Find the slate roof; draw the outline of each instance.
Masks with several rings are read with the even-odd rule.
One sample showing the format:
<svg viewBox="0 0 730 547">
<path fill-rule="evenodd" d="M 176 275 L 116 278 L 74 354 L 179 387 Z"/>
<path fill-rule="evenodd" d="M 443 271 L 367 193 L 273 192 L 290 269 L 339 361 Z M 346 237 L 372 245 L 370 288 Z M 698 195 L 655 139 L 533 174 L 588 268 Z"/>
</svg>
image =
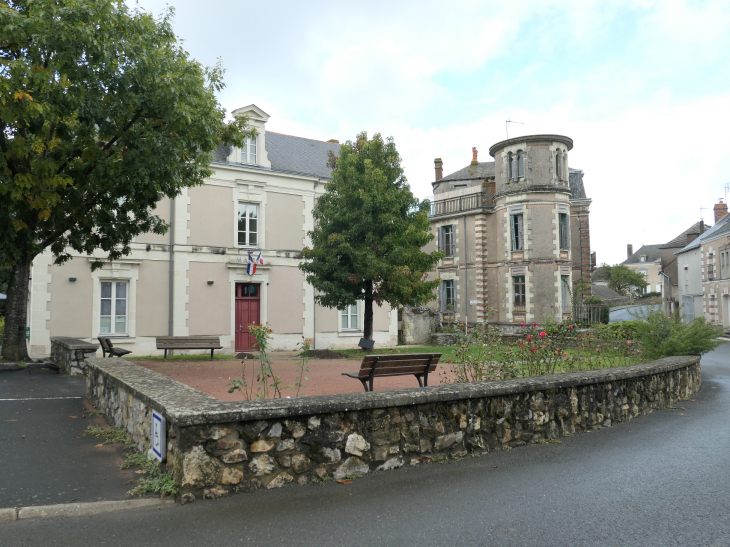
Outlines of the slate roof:
<svg viewBox="0 0 730 547">
<path fill-rule="evenodd" d="M 340 146 L 339 144 L 298 137 L 267 131 L 266 136 L 266 148 L 272 169 L 276 171 L 313 176 L 331 179 L 331 171 L 327 164 L 329 150 L 338 153 Z"/>
<path fill-rule="evenodd" d="M 266 131 L 266 149 L 271 165 L 271 170 L 279 172 L 331 179 L 331 170 L 327 166 L 329 150 L 338 153 L 340 144 L 321 141 Z M 227 163 L 227 158 L 231 153 L 232 147 L 221 144 L 219 148 L 214 154 L 213 162 Z M 246 167 L 257 169 L 266 169 L 258 166 L 246 165 Z"/>
<path fill-rule="evenodd" d="M 678 248 L 682 248 L 686 246 L 689 242 L 688 236 L 695 234 L 700 234 L 700 225 L 701 221 L 698 221 L 689 228 L 673 239 L 667 243 L 660 246 L 660 249 Z M 709 226 L 705 225 L 705 230 L 709 229 Z"/>
<path fill-rule="evenodd" d="M 600 298 L 606 301 L 617 299 L 626 298 L 625 297 L 606 286 L 598 285 L 591 285 L 591 296 L 595 296 Z"/>
<path fill-rule="evenodd" d="M 662 245 L 657 244 L 655 245 L 644 245 L 623 262 L 622 264 L 635 264 L 642 263 L 640 258 L 643 255 L 647 256 L 644 262 L 649 263 L 657 260 L 661 260 L 661 249 Z"/>
<path fill-rule="evenodd" d="M 572 199 L 587 199 L 583 182 L 583 176 L 584 174 L 582 170 L 573 169 L 569 169 L 569 183 L 572 195 Z"/>
<path fill-rule="evenodd" d="M 444 182 L 464 180 L 484 179 L 495 176 L 495 162 L 480 162 L 475 166 L 469 165 L 435 182 Z"/>
<path fill-rule="evenodd" d="M 727 215 L 717 222 L 717 224 L 706 231 L 700 236 L 688 244 L 680 250 L 674 253 L 676 255 L 699 247 L 703 242 L 708 241 L 725 234 L 730 234 L 730 215 Z"/>
</svg>

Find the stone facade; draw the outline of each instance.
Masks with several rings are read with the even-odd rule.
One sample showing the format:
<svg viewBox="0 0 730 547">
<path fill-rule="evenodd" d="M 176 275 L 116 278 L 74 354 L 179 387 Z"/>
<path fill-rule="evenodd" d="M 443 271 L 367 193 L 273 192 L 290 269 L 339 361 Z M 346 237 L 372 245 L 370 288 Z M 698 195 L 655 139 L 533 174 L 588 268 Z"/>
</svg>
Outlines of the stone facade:
<svg viewBox="0 0 730 547">
<path fill-rule="evenodd" d="M 402 318 L 402 335 L 403 343 L 408 345 L 417 344 L 429 344 L 431 341 L 431 335 L 435 330 L 439 322 L 439 317 L 436 309 L 425 307 L 414 307 L 406 306 L 401 310 Z"/>
<path fill-rule="evenodd" d="M 149 413 L 152 406 L 166 415 L 168 424 L 167 465 L 179 488 L 183 503 L 199 498 L 216 498 L 230 493 L 349 477 L 466 456 L 542 442 L 623 422 L 690 397 L 701 388 L 700 357 L 674 357 L 640 365 L 614 369 L 496 382 L 449 385 L 389 391 L 235 403 L 224 403 L 154 372 L 119 359 L 90 359 L 87 380 L 88 395 L 115 425 L 126 427 L 142 452 L 149 447 Z"/>
<path fill-rule="evenodd" d="M 51 337 L 51 362 L 57 366 L 63 374 L 75 376 L 81 376 L 85 375 L 86 359 L 96 358 L 96 353 L 99 345 L 86 342 L 74 338 L 62 337 Z"/>
</svg>

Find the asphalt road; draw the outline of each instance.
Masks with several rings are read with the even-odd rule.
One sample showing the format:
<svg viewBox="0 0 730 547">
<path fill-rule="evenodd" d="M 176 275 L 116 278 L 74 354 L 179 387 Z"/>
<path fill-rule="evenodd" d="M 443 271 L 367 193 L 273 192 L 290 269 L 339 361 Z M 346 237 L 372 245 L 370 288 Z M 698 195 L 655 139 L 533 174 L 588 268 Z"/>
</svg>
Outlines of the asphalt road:
<svg viewBox="0 0 730 547">
<path fill-rule="evenodd" d="M 82 434 L 90 424 L 107 427 L 105 421 L 88 413 L 89 406 L 84 403 L 85 379 L 58 375 L 56 371 L 39 365 L 30 365 L 26 369 L 0 372 L 0 508 L 78 502 L 124 499 L 131 486 L 123 484 L 134 476 L 130 470 L 119 470 L 123 460 L 121 445 L 97 447 L 102 441 Z"/>
<path fill-rule="evenodd" d="M 374 474 L 345 485 L 331 483 L 259 492 L 161 510 L 138 510 L 86 517 L 0 523 L 0 535 L 2 546 L 49 545 L 205 545 L 430 546 L 494 545 L 505 546 L 700 546 L 727 547 L 730 543 L 729 485 L 730 481 L 730 343 L 703 357 L 703 388 L 694 399 L 611 428 L 563 439 L 561 444 L 528 446 L 447 464 L 436 464 Z"/>
<path fill-rule="evenodd" d="M 609 323 L 612 323 L 624 321 L 636 320 L 637 318 L 635 314 L 641 315 L 646 313 L 653 308 L 655 310 L 659 309 L 661 305 L 634 306 L 611 311 L 609 315 Z"/>
</svg>

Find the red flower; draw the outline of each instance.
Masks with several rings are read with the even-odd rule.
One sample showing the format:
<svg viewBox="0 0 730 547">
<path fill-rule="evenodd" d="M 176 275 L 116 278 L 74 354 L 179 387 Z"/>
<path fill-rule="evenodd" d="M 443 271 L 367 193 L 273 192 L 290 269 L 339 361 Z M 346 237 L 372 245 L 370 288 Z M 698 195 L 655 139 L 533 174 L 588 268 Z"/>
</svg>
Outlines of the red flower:
<svg viewBox="0 0 730 547">
<path fill-rule="evenodd" d="M 532 352 L 535 352 L 536 350 L 535 346 L 534 348 L 533 346 L 531 349 Z"/>
<path fill-rule="evenodd" d="M 521 327 L 525 327 L 525 323 L 523 323 L 522 322 Z"/>
<path fill-rule="evenodd" d="M 520 343 L 519 346 L 520 348 L 524 347 L 524 344 Z"/>
<path fill-rule="evenodd" d="M 563 352 L 563 355 L 566 356 L 567 356 L 567 352 Z"/>
<path fill-rule="evenodd" d="M 532 323 L 534 324 L 531 326 L 536 327 L 538 326 L 538 323 Z"/>
<path fill-rule="evenodd" d="M 546 336 L 546 333 L 543 331 L 539 333 L 539 335 L 543 340 Z"/>
<path fill-rule="evenodd" d="M 631 342 L 630 340 L 625 343 L 630 346 L 631 344 L 632 346 L 632 340 Z"/>
<path fill-rule="evenodd" d="M 572 324 L 567 327 L 568 329 L 572 329 L 574 328 Z"/>
<path fill-rule="evenodd" d="M 526 341 L 531 341 L 532 339 L 531 335 L 527 335 L 526 339 L 528 340 Z"/>
</svg>

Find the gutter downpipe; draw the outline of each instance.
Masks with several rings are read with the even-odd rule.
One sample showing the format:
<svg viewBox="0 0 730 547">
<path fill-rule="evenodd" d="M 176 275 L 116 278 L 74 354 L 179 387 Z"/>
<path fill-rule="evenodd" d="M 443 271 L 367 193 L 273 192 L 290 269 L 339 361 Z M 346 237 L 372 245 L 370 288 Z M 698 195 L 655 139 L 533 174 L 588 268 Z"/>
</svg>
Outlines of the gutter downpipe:
<svg viewBox="0 0 730 547">
<path fill-rule="evenodd" d="M 168 306 L 168 335 L 173 337 L 173 315 L 174 283 L 174 255 L 173 257 L 174 235 L 175 207 L 175 199 L 171 197 L 170 214 L 170 233 L 169 256 L 169 283 Z"/>
<path fill-rule="evenodd" d="M 464 232 L 463 236 L 464 246 L 464 255 L 465 263 L 464 261 L 465 284 L 465 335 L 469 334 L 468 333 L 468 315 L 469 311 L 468 278 L 468 274 L 467 270 L 468 266 L 468 261 L 466 233 L 467 232 L 466 215 L 463 215 L 463 222 Z"/>
</svg>

